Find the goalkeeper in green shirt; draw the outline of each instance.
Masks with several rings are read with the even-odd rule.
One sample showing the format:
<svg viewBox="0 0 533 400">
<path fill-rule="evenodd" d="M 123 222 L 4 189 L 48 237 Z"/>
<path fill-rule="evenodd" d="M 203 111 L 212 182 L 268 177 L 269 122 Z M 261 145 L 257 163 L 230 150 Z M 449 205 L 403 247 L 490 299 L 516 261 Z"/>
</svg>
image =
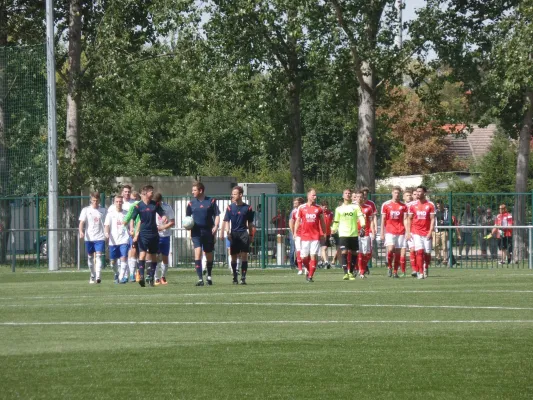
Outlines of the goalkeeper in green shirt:
<svg viewBox="0 0 533 400">
<path fill-rule="evenodd" d="M 342 265 L 344 272 L 343 280 L 355 280 L 354 270 L 357 262 L 358 240 L 359 235 L 364 236 L 365 218 L 361 208 L 356 204 L 352 204 L 351 196 L 352 190 L 348 188 L 343 191 L 343 204 L 336 208 L 334 218 L 332 229 L 332 234 L 338 231 L 339 241 L 339 245 L 341 252 Z M 348 252 L 352 255 L 348 272 Z"/>
</svg>

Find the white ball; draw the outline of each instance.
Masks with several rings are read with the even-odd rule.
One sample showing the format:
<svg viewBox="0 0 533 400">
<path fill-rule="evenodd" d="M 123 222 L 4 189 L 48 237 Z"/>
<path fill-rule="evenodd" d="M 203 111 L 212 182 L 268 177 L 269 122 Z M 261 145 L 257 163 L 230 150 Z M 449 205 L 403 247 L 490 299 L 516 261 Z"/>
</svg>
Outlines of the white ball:
<svg viewBox="0 0 533 400">
<path fill-rule="evenodd" d="M 182 223 L 183 228 L 190 230 L 192 229 L 194 225 L 194 221 L 192 217 L 191 216 L 187 216 L 183 218 Z"/>
</svg>

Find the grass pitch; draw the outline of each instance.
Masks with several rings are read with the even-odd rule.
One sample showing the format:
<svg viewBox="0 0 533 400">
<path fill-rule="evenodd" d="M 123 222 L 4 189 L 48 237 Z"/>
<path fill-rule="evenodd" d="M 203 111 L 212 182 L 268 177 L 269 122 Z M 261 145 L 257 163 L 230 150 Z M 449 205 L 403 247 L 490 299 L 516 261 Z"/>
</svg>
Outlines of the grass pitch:
<svg viewBox="0 0 533 400">
<path fill-rule="evenodd" d="M 340 270 L 318 271 L 315 282 L 310 284 L 290 270 L 250 270 L 247 286 L 233 286 L 227 270 L 215 270 L 213 287 L 195 287 L 194 271 L 170 271 L 168 286 L 139 288 L 138 284 L 113 285 L 111 272 L 105 272 L 101 285 L 88 285 L 88 272 L 28 273 L 20 270 L 13 274 L 7 268 L 0 271 L 0 371 L 2 379 L 0 398 L 19 399 L 364 399 L 460 399 L 533 399 L 533 273 L 528 270 L 464 270 L 432 269 L 428 280 L 386 278 L 386 269 L 374 268 L 367 280 L 343 281 Z"/>
</svg>

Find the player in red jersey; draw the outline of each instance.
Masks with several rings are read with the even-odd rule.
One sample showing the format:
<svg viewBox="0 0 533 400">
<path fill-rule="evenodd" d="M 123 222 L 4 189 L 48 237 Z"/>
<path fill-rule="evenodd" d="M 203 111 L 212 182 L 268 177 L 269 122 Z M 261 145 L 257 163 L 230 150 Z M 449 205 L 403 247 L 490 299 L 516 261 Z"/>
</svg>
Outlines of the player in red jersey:
<svg viewBox="0 0 533 400">
<path fill-rule="evenodd" d="M 295 224 L 297 219 L 298 211 L 299 207 L 304 204 L 304 199 L 301 197 L 297 197 L 293 202 L 293 209 L 291 212 L 289 220 L 289 226 L 293 237 L 296 254 L 296 259 L 298 271 L 298 275 L 303 275 L 303 267 L 301 255 L 301 244 L 300 231 L 297 232 L 295 229 Z"/>
<path fill-rule="evenodd" d="M 423 186 L 419 186 L 417 189 L 419 199 L 417 203 L 411 205 L 408 212 L 408 217 L 406 227 L 406 239 L 413 238 L 416 255 L 417 278 L 422 279 L 427 278 L 431 259 L 432 241 L 432 234 L 434 230 L 435 220 L 435 208 L 434 204 L 426 199 L 426 193 L 427 189 Z"/>
<path fill-rule="evenodd" d="M 321 244 L 321 256 L 322 260 L 319 264 L 319 268 L 325 268 L 330 269 L 331 265 L 328 258 L 327 251 L 328 247 L 332 247 L 330 241 L 332 232 L 331 231 L 331 227 L 333 223 L 334 216 L 332 211 L 329 209 L 329 205 L 327 201 L 324 201 L 320 203 L 324 213 L 324 220 L 326 225 L 325 240 Z M 323 232 L 320 233 L 323 234 Z"/>
<path fill-rule="evenodd" d="M 511 255 L 509 251 L 512 245 L 512 229 L 502 229 L 494 228 L 492 232 L 493 236 L 497 238 L 499 247 L 501 251 L 501 259 L 500 264 L 511 263 Z M 512 226 L 513 224 L 512 214 L 507 211 L 505 203 L 499 206 L 499 213 L 495 220 L 495 225 L 502 227 L 508 226 Z"/>
<path fill-rule="evenodd" d="M 322 208 L 316 204 L 317 195 L 315 189 L 310 189 L 307 194 L 307 203 L 299 207 L 295 227 L 296 232 L 301 227 L 300 235 L 301 239 L 301 256 L 303 264 L 308 269 L 307 282 L 313 282 L 313 278 L 317 263 L 318 256 L 320 252 L 320 242 L 321 236 L 325 239 L 325 233 L 321 235 L 321 231 L 326 232 L 324 217 Z"/>
<path fill-rule="evenodd" d="M 374 208 L 369 204 L 364 202 L 364 195 L 362 190 L 356 191 L 354 196 L 356 204 L 359 205 L 365 218 L 364 236 L 359 236 L 359 242 L 358 265 L 360 275 L 363 275 L 368 272 L 368 263 L 372 256 L 372 241 L 375 236 L 374 226 L 372 222 L 375 214 Z"/>
<path fill-rule="evenodd" d="M 405 224 L 407 216 L 407 206 L 403 203 L 399 201 L 401 188 L 395 185 L 392 190 L 392 199 L 383 203 L 381 210 L 381 235 L 384 236 L 384 244 L 387 249 L 388 275 L 390 277 L 399 278 L 398 273 L 398 269 L 400 266 L 404 277 L 405 275 Z M 393 259 L 394 261 L 394 275 L 393 272 Z"/>
<path fill-rule="evenodd" d="M 417 273 L 418 269 L 416 263 L 416 254 L 414 246 L 414 242 L 411 237 L 408 241 L 406 238 L 406 246 L 409 250 L 409 255 L 412 272 L 411 277 L 417 277 Z M 404 191 L 404 202 L 408 209 L 414 204 L 418 203 L 418 191 L 408 188 Z"/>
</svg>

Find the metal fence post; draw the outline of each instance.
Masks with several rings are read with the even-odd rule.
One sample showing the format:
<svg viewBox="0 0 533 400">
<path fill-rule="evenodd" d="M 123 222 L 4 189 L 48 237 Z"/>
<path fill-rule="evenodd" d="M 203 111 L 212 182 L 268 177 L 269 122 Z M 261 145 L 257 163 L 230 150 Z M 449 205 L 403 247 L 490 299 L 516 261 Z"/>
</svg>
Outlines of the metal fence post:
<svg viewBox="0 0 533 400">
<path fill-rule="evenodd" d="M 11 262 L 12 266 L 12 272 L 15 272 L 16 266 L 16 258 L 15 239 L 15 234 L 12 230 L 11 232 L 11 250 L 12 258 Z"/>
<path fill-rule="evenodd" d="M 450 268 L 453 267 L 453 229 L 449 229 L 448 234 L 448 265 Z M 448 194 L 448 225 L 451 226 L 453 225 L 452 210 L 453 195 L 451 191 Z"/>
<path fill-rule="evenodd" d="M 37 229 L 36 240 L 36 254 L 37 268 L 40 268 L 40 244 L 41 246 L 40 239 L 40 219 L 39 206 L 40 208 L 39 199 L 39 195 L 37 194 L 35 199 L 36 213 L 36 225 Z"/>
<path fill-rule="evenodd" d="M 529 269 L 533 269 L 533 230 L 531 227 L 529 230 L 529 241 L 528 245 L 529 257 Z M 531 193 L 531 203 L 532 208 L 531 210 L 532 216 L 532 220 L 531 222 L 533 226 L 533 190 Z"/>
<path fill-rule="evenodd" d="M 266 221 L 266 217 L 268 209 L 266 202 L 266 194 L 261 192 L 261 213 L 262 211 L 261 218 L 262 218 L 261 225 L 261 267 L 262 269 L 266 268 L 267 254 L 266 255 L 267 247 L 267 243 L 268 236 L 265 235 L 265 230 L 267 225 Z"/>
</svg>

